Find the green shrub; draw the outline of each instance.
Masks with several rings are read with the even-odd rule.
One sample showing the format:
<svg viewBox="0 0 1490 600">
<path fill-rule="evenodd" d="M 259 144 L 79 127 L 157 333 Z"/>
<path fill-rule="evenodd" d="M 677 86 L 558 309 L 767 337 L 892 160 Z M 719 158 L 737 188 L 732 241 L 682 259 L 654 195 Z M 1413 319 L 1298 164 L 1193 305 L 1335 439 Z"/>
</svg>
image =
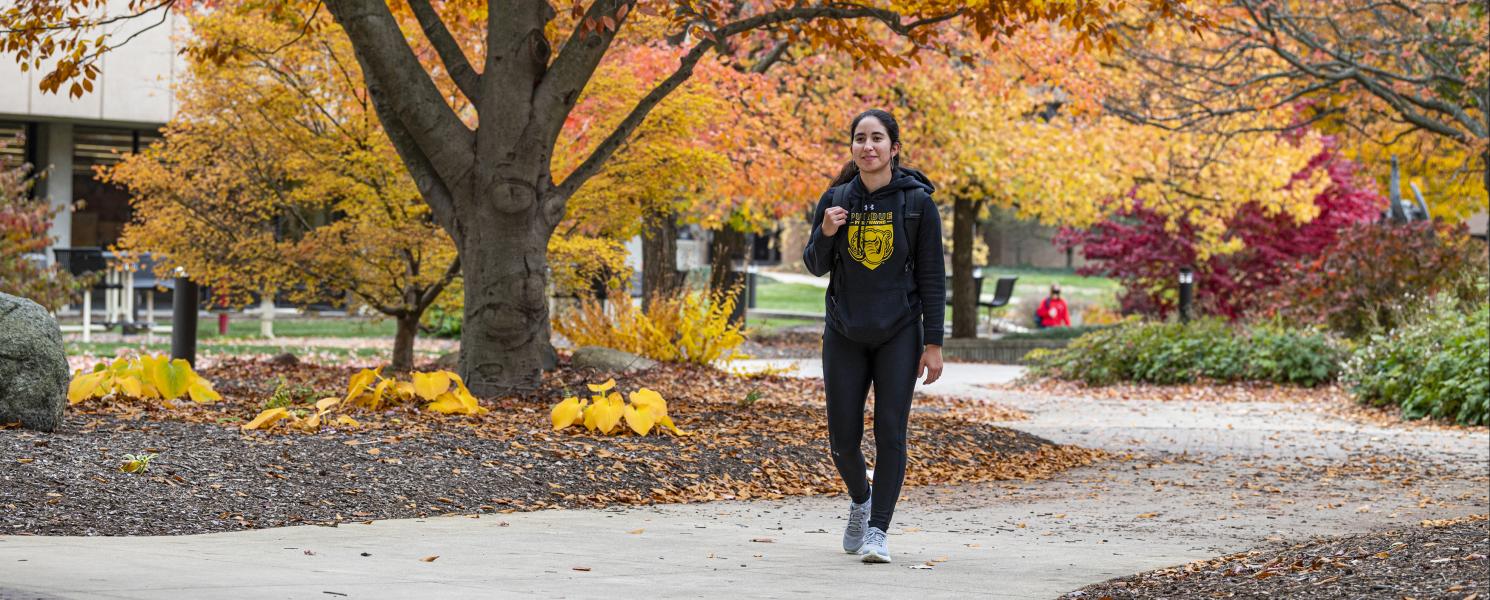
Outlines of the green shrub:
<svg viewBox="0 0 1490 600">
<path fill-rule="evenodd" d="M 1257 381 L 1306 386 L 1314 386 L 1333 381 L 1338 375 L 1345 352 L 1335 341 L 1321 333 L 1269 325 L 1238 329 L 1218 319 L 1185 323 L 1132 323 L 1091 332 L 1075 340 L 1065 348 L 1057 350 L 1034 350 L 1026 357 L 1036 375 L 1082 381 L 1091 385 L 1106 385 L 1126 381 L 1173 385 L 1205 380 L 1224 381 Z"/>
<path fill-rule="evenodd" d="M 1441 297 L 1433 303 L 1443 312 L 1427 311 L 1428 316 L 1391 333 L 1374 335 L 1349 361 L 1344 380 L 1360 402 L 1377 406 L 1400 406 L 1406 418 L 1434 417 L 1471 425 L 1490 425 L 1490 305 L 1484 304 L 1466 316 L 1452 309 L 1454 301 Z"/>
</svg>

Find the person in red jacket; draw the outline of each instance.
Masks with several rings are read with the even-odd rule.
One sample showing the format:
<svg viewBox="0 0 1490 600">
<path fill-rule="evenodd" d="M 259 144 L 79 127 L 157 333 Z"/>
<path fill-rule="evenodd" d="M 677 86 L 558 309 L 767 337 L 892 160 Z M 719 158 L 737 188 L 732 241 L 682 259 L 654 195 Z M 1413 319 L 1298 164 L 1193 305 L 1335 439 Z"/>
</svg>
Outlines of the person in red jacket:
<svg viewBox="0 0 1490 600">
<path fill-rule="evenodd" d="M 1052 327 L 1071 327 L 1066 301 L 1060 297 L 1061 292 L 1059 284 L 1052 284 L 1049 296 L 1041 302 L 1037 312 L 1037 326 L 1041 328 Z"/>
</svg>

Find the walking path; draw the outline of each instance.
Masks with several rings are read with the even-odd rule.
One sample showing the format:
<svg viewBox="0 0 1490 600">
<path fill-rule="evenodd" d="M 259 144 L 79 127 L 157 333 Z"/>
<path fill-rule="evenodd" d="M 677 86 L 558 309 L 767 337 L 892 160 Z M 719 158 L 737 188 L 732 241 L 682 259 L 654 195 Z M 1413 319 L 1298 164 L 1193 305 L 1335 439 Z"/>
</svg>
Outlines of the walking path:
<svg viewBox="0 0 1490 600">
<path fill-rule="evenodd" d="M 1051 598 L 1089 583 L 1256 546 L 1267 541 L 1413 525 L 1420 521 L 1486 512 L 1490 438 L 1485 433 L 1362 426 L 1310 407 L 1277 403 L 1153 402 L 1012 394 L 983 387 L 1019 376 L 1020 368 L 957 364 L 927 392 L 989 399 L 1024 410 L 1031 419 L 1006 424 L 1053 440 L 1137 455 L 1066 472 L 1049 480 L 909 489 L 900 505 L 890 543 L 896 564 L 868 567 L 837 551 L 846 501 L 842 496 L 597 510 L 565 510 L 293 528 L 166 538 L 47 538 L 0 536 L 0 598 L 429 598 L 796 597 Z M 821 373 L 816 360 L 790 361 L 802 376 Z"/>
</svg>

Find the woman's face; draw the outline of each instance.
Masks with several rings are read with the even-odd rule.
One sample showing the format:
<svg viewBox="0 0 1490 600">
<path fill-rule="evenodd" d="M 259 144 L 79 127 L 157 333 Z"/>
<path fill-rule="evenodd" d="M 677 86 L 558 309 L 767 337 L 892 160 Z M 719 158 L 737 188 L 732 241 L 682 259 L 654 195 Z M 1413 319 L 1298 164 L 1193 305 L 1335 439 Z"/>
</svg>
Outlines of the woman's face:
<svg viewBox="0 0 1490 600">
<path fill-rule="evenodd" d="M 898 148 L 892 143 L 887 130 L 883 123 L 871 115 L 862 119 L 854 130 L 851 147 L 854 161 L 861 172 L 874 172 L 887 168 L 892 162 L 892 158 L 898 154 Z"/>
</svg>

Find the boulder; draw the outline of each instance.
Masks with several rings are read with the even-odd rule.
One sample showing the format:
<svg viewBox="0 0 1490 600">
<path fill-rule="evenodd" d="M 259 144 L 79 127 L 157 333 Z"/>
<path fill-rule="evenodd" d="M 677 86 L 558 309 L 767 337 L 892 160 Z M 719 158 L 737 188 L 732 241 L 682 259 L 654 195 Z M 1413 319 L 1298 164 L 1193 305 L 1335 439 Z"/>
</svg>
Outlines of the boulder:
<svg viewBox="0 0 1490 600">
<path fill-rule="evenodd" d="M 593 346 L 585 346 L 574 351 L 571 361 L 571 366 L 577 368 L 588 368 L 608 372 L 624 372 L 649 369 L 657 365 L 657 362 L 647 358 L 619 350 Z"/>
<path fill-rule="evenodd" d="M 61 426 L 70 376 L 60 329 L 54 318 L 41 306 L 27 299 L 0 292 L 0 423 L 19 422 L 25 427 L 45 431 L 53 431 Z"/>
</svg>

